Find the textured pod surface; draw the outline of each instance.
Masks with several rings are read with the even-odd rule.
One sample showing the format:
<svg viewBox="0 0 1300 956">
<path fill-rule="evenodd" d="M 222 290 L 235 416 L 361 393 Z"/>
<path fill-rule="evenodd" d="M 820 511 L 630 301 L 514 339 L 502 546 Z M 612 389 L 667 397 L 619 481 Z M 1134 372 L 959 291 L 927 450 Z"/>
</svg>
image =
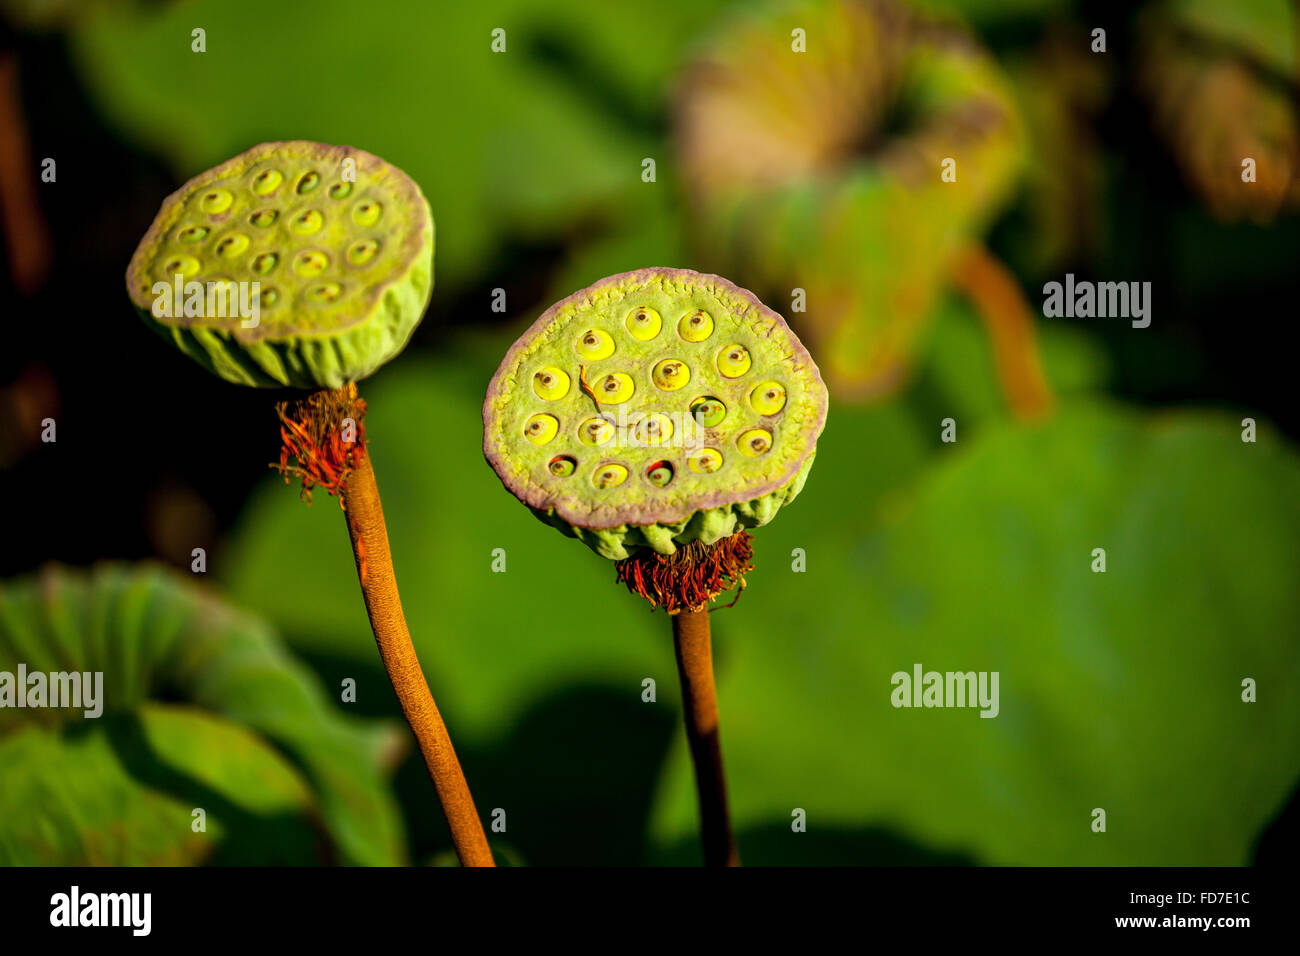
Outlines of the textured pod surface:
<svg viewBox="0 0 1300 956">
<path fill-rule="evenodd" d="M 508 489 L 548 523 L 581 540 L 608 559 L 623 559 L 640 546 L 671 555 L 680 543 L 699 540 L 709 545 L 741 528 L 763 525 L 802 489 L 825 420 L 828 397 L 816 365 L 784 320 L 750 293 L 717 276 L 656 267 L 609 277 L 551 306 L 510 349 L 490 383 L 483 410 L 485 455 Z"/>
<path fill-rule="evenodd" d="M 192 179 L 166 200 L 133 257 L 126 276 L 129 293 L 142 318 L 187 354 L 224 379 L 243 385 L 336 388 L 369 375 L 403 348 L 423 314 L 432 290 L 434 229 L 431 211 L 416 183 L 401 170 L 362 150 L 303 141 L 263 143 Z M 170 315 L 158 305 L 166 284 L 183 293 L 171 297 Z M 237 296 L 244 305 L 256 304 L 255 322 L 233 304 Z M 201 285 L 205 295 L 192 297 L 193 282 Z M 209 290 L 229 289 L 224 302 Z"/>
<path fill-rule="evenodd" d="M 929 18 L 896 0 L 800 0 L 753 5 L 733 16 L 686 66 L 676 94 L 675 138 L 683 175 L 696 210 L 692 233 L 706 262 L 766 295 L 805 289 L 808 305 L 799 330 L 809 338 L 837 395 L 870 398 L 891 393 L 902 381 L 922 338 L 925 321 L 944 286 L 948 259 L 963 243 L 977 237 L 1010 193 L 1022 163 L 1023 130 L 1010 85 L 991 56 L 958 25 Z M 795 28 L 807 32 L 807 52 L 790 50 Z M 955 182 L 941 178 L 947 160 L 954 161 Z"/>
</svg>

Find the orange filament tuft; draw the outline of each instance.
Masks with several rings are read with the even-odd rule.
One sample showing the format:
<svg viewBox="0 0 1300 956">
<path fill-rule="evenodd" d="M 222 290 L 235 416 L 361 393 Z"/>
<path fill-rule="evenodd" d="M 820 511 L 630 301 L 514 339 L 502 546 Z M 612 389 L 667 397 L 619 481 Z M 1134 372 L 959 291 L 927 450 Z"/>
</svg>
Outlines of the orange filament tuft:
<svg viewBox="0 0 1300 956">
<path fill-rule="evenodd" d="M 340 389 L 318 391 L 299 401 L 277 403 L 276 410 L 281 422 L 282 449 L 277 467 L 288 485 L 294 476 L 302 480 L 302 498 L 310 503 L 313 488 L 319 486 L 333 496 L 339 496 L 346 486 L 347 478 L 365 454 L 364 418 L 366 403 L 359 398 L 355 384 L 350 383 Z"/>
<path fill-rule="evenodd" d="M 653 608 L 662 604 L 671 615 L 683 610 L 698 611 L 725 591 L 738 587 L 736 600 L 745 587 L 744 573 L 752 570 L 752 535 L 743 530 L 709 545 L 697 541 L 682 545 L 673 555 L 663 555 L 644 549 L 616 563 L 616 579 L 625 584 L 629 591 L 647 600 Z"/>
</svg>

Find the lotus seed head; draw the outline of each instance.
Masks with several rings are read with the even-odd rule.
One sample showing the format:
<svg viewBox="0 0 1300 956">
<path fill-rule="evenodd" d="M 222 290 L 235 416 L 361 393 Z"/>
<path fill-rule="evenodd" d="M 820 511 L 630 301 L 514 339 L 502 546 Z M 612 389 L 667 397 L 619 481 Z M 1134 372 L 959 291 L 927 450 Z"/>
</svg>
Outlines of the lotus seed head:
<svg viewBox="0 0 1300 956">
<path fill-rule="evenodd" d="M 749 293 L 716 276 L 671 269 L 648 269 L 608 278 L 550 307 L 509 351 L 492 379 L 484 406 L 484 453 L 506 486 L 542 519 L 615 561 L 644 548 L 668 555 L 687 542 L 713 543 L 744 528 L 765 524 L 802 489 L 825 418 L 827 395 L 815 364 L 782 319 Z M 555 418 L 558 427 L 542 449 L 529 431 L 540 414 Z M 671 316 L 678 334 L 661 335 L 664 315 Z"/>
<path fill-rule="evenodd" d="M 241 385 L 335 389 L 368 375 L 403 349 L 425 309 L 432 288 L 434 228 L 428 205 L 416 184 L 399 169 L 364 151 L 301 141 L 262 144 L 192 179 L 166 200 L 133 257 L 126 277 L 130 298 L 144 321 L 214 373 Z M 232 307 L 213 314 L 187 315 L 183 301 L 173 304 L 155 288 L 180 274 L 186 282 L 234 281 L 232 300 L 259 309 L 256 321 Z M 344 160 L 352 160 L 357 180 L 343 181 Z"/>
</svg>

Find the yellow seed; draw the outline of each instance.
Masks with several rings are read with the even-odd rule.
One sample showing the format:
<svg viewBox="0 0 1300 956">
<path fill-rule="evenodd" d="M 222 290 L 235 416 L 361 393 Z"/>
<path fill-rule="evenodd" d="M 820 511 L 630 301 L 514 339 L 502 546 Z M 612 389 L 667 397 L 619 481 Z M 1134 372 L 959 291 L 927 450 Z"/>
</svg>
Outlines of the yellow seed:
<svg viewBox="0 0 1300 956">
<path fill-rule="evenodd" d="M 204 193 L 200 200 L 199 204 L 202 211 L 211 215 L 219 214 L 229 209 L 233 201 L 233 196 L 231 192 L 223 188 L 213 188 Z"/>
<path fill-rule="evenodd" d="M 355 207 L 352 214 L 353 221 L 359 226 L 370 226 L 375 224 L 379 219 L 382 213 L 382 205 L 376 201 L 367 201 Z"/>
<path fill-rule="evenodd" d="M 598 467 L 593 474 L 592 482 L 595 486 L 602 489 L 615 487 L 622 484 L 628 476 L 628 469 L 622 465 L 614 463 L 607 463 Z"/>
<path fill-rule="evenodd" d="M 652 376 L 657 387 L 666 391 L 674 391 L 683 387 L 689 382 L 691 375 L 689 366 L 685 362 L 678 359 L 667 359 L 657 363 Z"/>
<path fill-rule="evenodd" d="M 595 391 L 600 404 L 621 404 L 631 398 L 634 392 L 634 383 L 630 376 L 624 373 L 610 373 L 601 380 Z"/>
<path fill-rule="evenodd" d="M 192 244 L 200 242 L 207 237 L 209 231 L 206 227 L 200 226 L 191 226 L 184 229 L 179 233 L 178 238 L 183 242 Z"/>
<path fill-rule="evenodd" d="M 732 344 L 721 351 L 718 356 L 717 362 L 719 370 L 724 377 L 731 378 L 737 378 L 742 376 L 750 370 L 752 363 L 749 353 L 745 347 L 739 344 Z"/>
<path fill-rule="evenodd" d="M 200 269 L 200 263 L 194 256 L 181 255 L 173 258 L 165 264 L 164 269 L 165 275 L 170 278 L 175 275 L 192 276 L 198 273 Z"/>
<path fill-rule="evenodd" d="M 774 415 L 781 411 L 786 403 L 786 392 L 783 386 L 775 381 L 767 381 L 756 386 L 750 393 L 750 401 L 753 408 L 762 415 Z"/>
<path fill-rule="evenodd" d="M 592 361 L 603 359 L 613 354 L 616 347 L 612 338 L 606 331 L 595 329 L 587 330 L 578 340 L 576 347 L 578 353 L 585 359 Z"/>
<path fill-rule="evenodd" d="M 706 428 L 718 427 L 725 418 L 727 411 L 725 404 L 720 400 L 712 396 L 701 396 L 691 402 L 690 409 L 692 416 L 699 425 Z"/>
<path fill-rule="evenodd" d="M 353 244 L 347 251 L 347 259 L 352 265 L 359 266 L 365 265 L 371 261 L 379 249 L 379 242 L 372 239 L 363 239 Z"/>
<path fill-rule="evenodd" d="M 548 470 L 553 476 L 560 477 L 567 477 L 573 474 L 576 469 L 576 460 L 569 456 L 557 456 L 548 463 Z"/>
<path fill-rule="evenodd" d="M 694 473 L 712 473 L 717 471 L 723 463 L 723 457 L 717 449 L 705 448 L 687 457 L 687 464 Z"/>
<path fill-rule="evenodd" d="M 299 275 L 306 278 L 318 275 L 329 265 L 329 259 L 324 253 L 314 250 L 308 250 L 300 253 L 294 263 L 294 271 Z"/>
<path fill-rule="evenodd" d="M 262 289 L 259 295 L 259 302 L 262 307 L 272 307 L 279 299 L 279 294 L 277 290 L 273 288 Z"/>
<path fill-rule="evenodd" d="M 674 467 L 668 461 L 658 461 L 649 465 L 646 471 L 646 479 L 654 486 L 660 488 L 667 486 L 672 480 L 674 473 Z"/>
<path fill-rule="evenodd" d="M 249 218 L 249 222 L 256 227 L 261 228 L 266 228 L 273 224 L 278 217 L 278 211 L 269 209 L 263 209 L 252 214 Z"/>
<path fill-rule="evenodd" d="M 300 213 L 295 217 L 291 226 L 291 231 L 300 236 L 307 236 L 316 234 L 323 226 L 323 216 L 318 210 L 308 209 Z"/>
<path fill-rule="evenodd" d="M 665 415 L 657 413 L 653 413 L 633 422 L 633 436 L 636 442 L 642 445 L 653 447 L 658 446 L 671 439 L 674 431 L 672 420 Z"/>
<path fill-rule="evenodd" d="M 309 290 L 307 294 L 307 298 L 314 303 L 322 304 L 331 303 L 337 300 L 341 292 L 341 288 L 338 283 L 331 282 L 327 282 L 316 286 Z"/>
<path fill-rule="evenodd" d="M 277 254 L 273 252 L 261 253 L 253 259 L 251 263 L 251 267 L 253 271 L 261 275 L 266 275 L 273 271 L 278 264 L 279 259 Z"/>
<path fill-rule="evenodd" d="M 533 377 L 533 390 L 541 398 L 548 401 L 554 401 L 563 398 L 569 391 L 571 382 L 570 377 L 567 373 L 555 366 L 549 366 L 537 371 Z"/>
<path fill-rule="evenodd" d="M 696 343 L 704 341 L 714 332 L 714 321 L 707 311 L 697 310 L 683 316 L 679 322 L 678 329 L 680 336 L 688 342 Z"/>
<path fill-rule="evenodd" d="M 297 193 L 301 195 L 309 193 L 319 185 L 320 177 L 318 173 L 314 171 L 309 171 L 300 178 L 296 188 Z"/>
<path fill-rule="evenodd" d="M 330 197 L 336 200 L 340 200 L 345 198 L 350 195 L 353 189 L 353 184 L 349 182 L 339 182 L 331 186 L 329 192 Z"/>
<path fill-rule="evenodd" d="M 528 419 L 524 429 L 525 437 L 535 445 L 545 445 L 557 435 L 559 424 L 557 417 L 547 414 L 535 414 Z"/>
<path fill-rule="evenodd" d="M 578 433 L 579 439 L 584 445 L 593 446 L 603 446 L 613 439 L 615 432 L 615 428 L 612 422 L 605 418 L 589 418 L 579 426 Z"/>
<path fill-rule="evenodd" d="M 760 428 L 747 430 L 741 434 L 737 441 L 738 448 L 743 455 L 753 458 L 767 453 L 772 448 L 772 435 L 770 431 Z"/>
<path fill-rule="evenodd" d="M 625 323 L 630 334 L 639 341 L 650 341 L 658 335 L 662 327 L 662 319 L 658 311 L 648 307 L 639 307 L 630 312 Z"/>
<path fill-rule="evenodd" d="M 246 251 L 250 243 L 248 237 L 239 233 L 233 233 L 222 239 L 217 245 L 216 250 L 218 254 L 225 258 L 236 258 Z"/>
<path fill-rule="evenodd" d="M 265 196 L 275 191 L 282 184 L 283 176 L 279 170 L 273 169 L 266 169 L 259 173 L 252 181 L 252 191 L 259 196 Z"/>
</svg>

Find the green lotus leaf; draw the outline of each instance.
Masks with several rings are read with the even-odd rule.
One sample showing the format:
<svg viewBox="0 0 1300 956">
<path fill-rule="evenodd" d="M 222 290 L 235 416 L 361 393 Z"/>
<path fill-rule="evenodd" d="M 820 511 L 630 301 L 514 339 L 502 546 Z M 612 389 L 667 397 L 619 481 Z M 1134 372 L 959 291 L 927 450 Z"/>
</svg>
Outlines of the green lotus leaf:
<svg viewBox="0 0 1300 956">
<path fill-rule="evenodd" d="M 401 819 L 380 764 L 393 739 L 391 727 L 359 724 L 338 715 L 307 671 L 288 657 L 265 622 L 233 608 L 173 572 L 157 567 L 104 564 L 87 573 L 53 566 L 36 575 L 0 584 L 0 674 L 100 673 L 99 717 L 86 718 L 86 707 L 2 707 L 0 718 L 0 864 L 121 865 L 220 862 L 303 864 L 330 858 L 362 866 L 403 863 Z M 207 832 L 192 830 L 191 811 L 197 806 L 207 812 Z"/>
<path fill-rule="evenodd" d="M 303 141 L 263 143 L 194 178 L 166 200 L 131 261 L 126 278 L 131 299 L 146 322 L 215 374 L 238 385 L 334 388 L 364 378 L 402 350 L 422 316 L 432 290 L 434 227 L 431 211 L 417 184 L 399 169 L 364 151 Z"/>
<path fill-rule="evenodd" d="M 555 304 L 512 346 L 492 379 L 483 411 L 485 455 L 508 489 L 546 521 L 610 559 L 624 559 L 636 546 L 671 555 L 679 544 L 699 540 L 708 545 L 742 528 L 764 525 L 802 489 L 825 419 L 828 397 L 815 363 L 779 315 L 725 279 L 684 270 L 653 268 L 609 277 Z"/>
</svg>

